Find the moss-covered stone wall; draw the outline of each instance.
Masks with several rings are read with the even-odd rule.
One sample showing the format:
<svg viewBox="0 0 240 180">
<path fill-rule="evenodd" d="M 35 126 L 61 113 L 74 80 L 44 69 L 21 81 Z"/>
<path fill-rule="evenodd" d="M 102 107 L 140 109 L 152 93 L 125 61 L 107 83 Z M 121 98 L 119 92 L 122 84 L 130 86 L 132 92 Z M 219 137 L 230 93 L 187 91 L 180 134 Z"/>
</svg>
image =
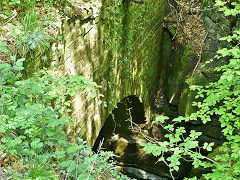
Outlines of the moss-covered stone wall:
<svg viewBox="0 0 240 180">
<path fill-rule="evenodd" d="M 234 30 L 239 28 L 240 21 L 237 19 L 226 17 L 222 12 L 218 12 L 214 7 L 215 1 L 213 0 L 203 0 L 199 5 L 202 10 L 201 14 L 202 24 L 206 32 L 206 36 L 205 39 L 201 39 L 204 43 L 201 53 L 194 52 L 192 47 L 186 47 L 187 45 L 183 43 L 181 45 L 172 39 L 176 39 L 175 34 L 173 27 L 169 26 L 163 34 L 162 41 L 162 56 L 160 70 L 162 82 L 161 86 L 160 86 L 163 90 L 166 97 L 166 101 L 171 105 L 176 107 L 174 111 L 178 111 L 179 115 L 188 116 L 195 111 L 192 103 L 194 100 L 195 93 L 189 90 L 189 86 L 193 84 L 201 85 L 205 85 L 210 82 L 216 80 L 218 77 L 220 75 L 213 71 L 215 67 L 227 62 L 223 61 L 215 61 L 202 68 L 201 65 L 205 62 L 213 58 L 218 50 L 229 45 L 225 41 L 221 41 L 220 38 L 228 35 Z M 162 112 L 166 112 L 166 110 L 162 110 Z M 186 34 L 186 40 L 188 37 Z M 168 23 L 166 21 L 166 26 Z"/>
<path fill-rule="evenodd" d="M 228 36 L 232 31 L 239 29 L 240 19 L 227 17 L 222 13 L 213 8 L 215 3 L 215 0 L 205 0 L 200 3 L 202 11 L 201 13 L 202 23 L 206 32 L 206 37 L 203 39 L 205 46 L 200 54 L 197 54 L 191 51 L 191 47 L 186 47 L 185 43 L 180 45 L 173 40 L 175 35 L 172 33 L 172 29 L 166 29 L 163 34 L 162 41 L 162 56 L 160 69 L 161 79 L 161 83 L 159 91 L 164 98 L 164 104 L 157 109 L 159 114 L 164 113 L 172 118 L 179 116 L 179 115 L 188 117 L 192 113 L 197 111 L 196 106 L 192 106 L 192 101 L 198 101 L 199 99 L 195 100 L 196 92 L 190 90 L 190 85 L 199 85 L 204 86 L 211 82 L 216 81 L 219 77 L 219 72 L 214 71 L 215 67 L 219 66 L 227 62 L 227 59 L 216 60 L 203 67 L 202 64 L 213 58 L 218 50 L 230 45 L 224 41 L 220 41 L 220 37 Z M 203 125 L 202 122 L 191 122 L 183 124 L 189 131 L 191 130 L 202 131 L 204 134 L 199 138 L 200 142 L 215 142 L 215 145 L 221 145 L 224 140 L 225 140 L 221 133 L 221 128 L 217 119 L 214 119 L 210 122 Z"/>
<path fill-rule="evenodd" d="M 148 123 L 152 116 L 151 104 L 153 95 L 158 87 L 160 50 L 162 34 L 162 26 L 163 20 L 167 7 L 167 0 L 148 0 L 142 4 L 132 2 L 129 0 L 96 0 L 85 4 L 81 14 L 71 17 L 67 20 L 63 20 L 59 35 L 59 42 L 53 46 L 54 54 L 53 66 L 59 75 L 75 74 L 84 76 L 100 85 L 97 98 L 93 99 L 87 99 L 86 94 L 78 92 L 72 101 L 74 122 L 72 128 L 67 131 L 77 137 L 81 133 L 91 147 L 92 146 L 105 120 L 120 100 L 130 95 L 137 95 L 143 103 Z M 105 97 L 99 97 L 101 93 Z"/>
</svg>

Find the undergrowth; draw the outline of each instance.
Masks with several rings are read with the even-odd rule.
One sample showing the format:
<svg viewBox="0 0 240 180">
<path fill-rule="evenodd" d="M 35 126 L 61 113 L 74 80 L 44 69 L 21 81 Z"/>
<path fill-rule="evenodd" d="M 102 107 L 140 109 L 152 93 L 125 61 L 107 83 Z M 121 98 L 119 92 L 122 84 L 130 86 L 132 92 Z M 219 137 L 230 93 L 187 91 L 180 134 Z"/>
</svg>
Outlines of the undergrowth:
<svg viewBox="0 0 240 180">
<path fill-rule="evenodd" d="M 60 178 L 87 179 L 107 179 L 113 177 L 126 178 L 122 175 L 118 175 L 116 171 L 113 167 L 114 163 L 109 163 L 109 158 L 113 156 L 113 152 L 105 152 L 101 151 L 96 154 L 91 150 L 81 138 L 77 138 L 77 143 L 71 143 L 71 137 L 66 135 L 65 128 L 67 124 L 71 125 L 72 119 L 69 118 L 68 113 L 71 112 L 69 97 L 73 96 L 76 92 L 82 91 L 82 93 L 86 93 L 86 97 L 94 98 L 97 85 L 81 76 L 73 76 L 61 78 L 56 78 L 51 71 L 42 70 L 38 73 L 35 73 L 33 77 L 26 79 L 22 79 L 22 74 L 24 58 L 20 58 L 12 65 L 6 63 L 0 64 L 0 120 L 1 124 L 0 131 L 0 149 L 1 157 L 5 157 L 0 161 L 3 165 L 7 157 L 13 162 L 7 162 L 7 164 L 15 164 L 15 166 L 21 167 L 22 173 L 21 178 L 34 179 L 56 179 Z"/>
<path fill-rule="evenodd" d="M 8 179 L 112 179 L 130 179 L 117 171 L 114 162 L 109 159 L 115 155 L 111 152 L 101 151 L 94 153 L 79 136 L 73 144 L 72 137 L 66 134 L 66 127 L 72 125 L 73 120 L 70 115 L 71 111 L 70 103 L 71 97 L 77 93 L 85 93 L 87 98 L 95 98 L 96 95 L 95 90 L 100 87 L 96 83 L 89 81 L 82 76 L 68 76 L 60 78 L 56 76 L 53 72 L 44 67 L 51 58 L 51 43 L 59 38 L 56 37 L 56 33 L 62 19 L 67 18 L 65 12 L 72 6 L 68 1 L 56 0 L 4 0 L 0 2 L 0 23 L 1 27 L 0 46 L 0 152 L 0 162 L 1 166 L 0 173 L 1 177 Z M 29 76 L 25 76 L 26 72 L 25 66 L 30 62 L 32 62 L 38 67 L 38 71 Z"/>
</svg>

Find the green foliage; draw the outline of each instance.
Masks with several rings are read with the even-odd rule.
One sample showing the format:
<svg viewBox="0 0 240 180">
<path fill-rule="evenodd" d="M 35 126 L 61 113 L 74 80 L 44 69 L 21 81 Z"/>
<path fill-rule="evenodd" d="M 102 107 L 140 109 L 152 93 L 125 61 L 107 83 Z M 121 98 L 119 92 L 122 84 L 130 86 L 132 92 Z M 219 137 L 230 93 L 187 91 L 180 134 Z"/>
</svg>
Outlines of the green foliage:
<svg viewBox="0 0 240 180">
<path fill-rule="evenodd" d="M 19 13 L 23 13 L 27 12 L 37 6 L 39 7 L 40 6 L 44 5 L 44 10 L 48 10 L 53 7 L 57 7 L 60 11 L 66 10 L 67 7 L 65 7 L 70 5 L 70 4 L 68 0 L 2 0 L 0 3 L 4 13 L 6 13 L 6 15 L 10 15 L 12 9 L 16 9 Z"/>
<path fill-rule="evenodd" d="M 10 12 L 8 11 L 7 10 L 8 10 L 12 8 L 14 8 L 18 10 L 19 11 L 26 11 L 24 10 L 29 9 L 33 7 L 33 6 L 36 2 L 36 0 L 3 0 L 0 5 L 3 7 L 5 7 L 5 9 L 7 9 L 6 12 Z"/>
<path fill-rule="evenodd" d="M 18 58 L 23 57 L 27 60 L 31 61 L 32 64 L 36 64 L 42 67 L 46 65 L 48 59 L 50 59 L 49 55 L 51 50 L 50 45 L 53 40 L 55 30 L 58 25 L 56 21 L 60 21 L 61 15 L 56 13 L 63 10 L 65 10 L 71 5 L 67 1 L 55 0 L 51 1 L 45 0 L 4 0 L 0 2 L 1 11 L 0 16 L 1 29 L 2 36 L 0 40 L 2 45 L 0 47 L 0 52 L 4 53 L 6 58 L 3 59 L 8 61 L 10 56 L 14 56 Z"/>
<path fill-rule="evenodd" d="M 70 5 L 68 1 L 56 0 L 4 0 L 0 2 L 1 9 L 0 21 L 3 25 L 0 30 L 7 35 L 1 40 L 0 51 L 7 58 L 0 62 L 0 70 L 0 153 L 7 153 L 7 157 L 13 157 L 17 160 L 17 164 L 24 168 L 23 173 L 17 171 L 13 168 L 12 174 L 10 174 L 12 178 L 21 179 L 102 179 L 116 178 L 114 179 L 130 179 L 118 172 L 114 166 L 116 164 L 108 159 L 114 156 L 112 152 L 102 152 L 94 153 L 81 138 L 75 139 L 77 143 L 72 143 L 72 137 L 66 134 L 66 128 L 71 128 L 73 121 L 71 114 L 72 110 L 70 106 L 72 96 L 77 92 L 86 94 L 86 98 L 95 98 L 96 94 L 97 84 L 88 80 L 81 76 L 72 76 L 61 78 L 56 77 L 55 73 L 45 69 L 33 74 L 30 78 L 23 77 L 24 67 L 29 61 L 36 62 L 36 59 L 48 59 L 46 53 L 50 49 L 50 43 L 52 42 L 53 30 L 56 21 L 57 11 L 66 10 L 66 6 Z M 38 8 L 42 8 L 41 12 Z M 56 12 L 52 12 L 53 8 Z M 61 40 L 60 36 L 57 40 Z"/>
<path fill-rule="evenodd" d="M 240 131 L 240 88 L 239 84 L 240 80 L 240 50 L 239 46 L 232 46 L 230 49 L 225 48 L 218 50 L 215 59 L 228 58 L 229 60 L 227 64 L 215 68 L 215 70 L 221 73 L 220 77 L 216 82 L 210 83 L 206 87 L 193 85 L 191 89 L 197 91 L 196 99 L 200 98 L 199 102 L 193 102 L 193 105 L 198 107 L 198 111 L 190 115 L 190 117 L 179 117 L 172 120 L 173 124 L 165 124 L 167 117 L 163 116 L 158 117 L 154 122 L 160 125 L 170 133 L 165 135 L 166 141 L 155 144 L 150 143 L 146 144 L 142 144 L 147 153 L 151 153 L 155 156 L 159 157 L 159 161 L 163 161 L 169 168 L 171 173 L 173 170 L 178 171 L 181 158 L 193 160 L 193 166 L 196 168 L 200 166 L 207 168 L 212 168 L 212 173 L 210 173 L 203 175 L 205 179 L 240 179 Z M 185 128 L 177 125 L 180 122 L 184 122 L 200 120 L 204 123 L 206 123 L 217 117 L 221 124 L 223 134 L 224 134 L 227 140 L 219 149 L 217 153 L 210 157 L 203 156 L 200 151 L 204 149 L 212 152 L 213 142 L 209 143 L 205 142 L 201 147 L 199 144 L 198 137 L 203 133 L 191 130 L 186 138 L 187 134 Z M 229 8 L 226 1 L 216 1 L 216 6 L 220 6 L 219 10 L 224 12 L 225 16 L 238 16 L 240 13 L 240 5 L 235 2 L 231 2 L 232 8 Z M 221 40 L 225 40 L 233 44 L 240 44 L 240 31 L 236 29 L 233 34 L 226 37 L 221 38 Z M 171 156 L 165 156 L 170 152 Z"/>
<path fill-rule="evenodd" d="M 211 151 L 212 143 L 210 144 L 204 143 L 204 147 L 200 147 L 199 143 L 196 139 L 203 133 L 192 130 L 191 130 L 189 135 L 187 138 L 183 138 L 183 136 L 186 132 L 185 128 L 183 127 L 177 127 L 175 128 L 173 124 L 170 124 L 161 126 L 170 133 L 164 136 L 168 140 L 154 144 L 153 144 L 149 142 L 148 144 L 142 144 L 142 145 L 148 154 L 152 154 L 155 156 L 160 156 L 159 161 L 162 161 L 169 166 L 170 170 L 170 171 L 179 170 L 180 160 L 183 156 L 187 156 L 193 159 L 197 159 L 198 158 L 202 159 L 204 158 L 200 153 L 196 153 L 202 148 Z M 168 119 L 164 116 L 160 116 L 156 119 L 158 119 L 162 121 L 157 121 L 164 125 L 164 120 Z M 184 118 L 182 117 L 178 117 L 180 118 L 175 119 L 175 121 L 179 121 Z M 171 152 L 171 156 L 166 158 L 164 157 L 170 152 Z M 196 162 L 195 167 L 199 166 L 199 162 Z M 198 151 L 194 151 L 195 148 Z"/>
<path fill-rule="evenodd" d="M 25 171 L 25 177 L 33 179 L 46 177 L 48 179 L 57 179 L 62 176 L 78 179 L 94 179 L 100 177 L 117 175 L 111 164 L 106 161 L 114 155 L 110 152 L 102 152 L 95 154 L 88 148 L 83 140 L 79 138 L 76 144 L 66 140 L 71 137 L 67 137 L 65 130 L 66 125 L 71 125 L 71 120 L 67 114 L 71 111 L 69 98 L 77 92 L 87 93 L 89 98 L 94 98 L 97 85 L 81 76 L 74 76 L 58 78 L 50 71 L 43 70 L 39 73 L 35 73 L 33 77 L 23 80 L 21 79 L 22 75 L 20 72 L 23 68 L 24 57 L 16 61 L 14 65 L 6 64 L 0 64 L 0 120 L 1 124 L 0 129 L 0 151 L 7 153 L 8 156 L 14 156 L 23 166 L 28 165 Z M 60 170 L 61 174 L 57 176 L 56 171 Z M 53 168 L 51 164 L 55 164 Z M 119 176 L 126 178 L 120 174 Z"/>
<path fill-rule="evenodd" d="M 235 7 L 231 8 L 229 8 L 229 7 L 225 5 L 228 3 L 230 3 L 230 1 L 228 1 L 216 0 L 216 2 L 215 6 L 219 7 L 219 11 L 223 11 L 225 16 L 235 16 L 240 14 L 240 4 L 236 2 L 231 2 L 231 5 Z"/>
<path fill-rule="evenodd" d="M 32 11 L 27 13 L 24 19 L 19 23 L 18 22 L 14 24 L 13 23 L 9 23 L 5 25 L 5 29 L 12 29 L 9 34 L 8 32 L 7 41 L 12 42 L 10 46 L 3 46 L 6 48 L 2 49 L 0 49 L 2 52 L 9 52 L 11 56 L 12 55 L 20 57 L 26 57 L 27 53 L 30 53 L 35 55 L 36 56 L 42 55 L 44 52 L 50 48 L 50 43 L 51 37 L 44 29 L 44 25 L 45 27 L 46 23 L 42 23 L 42 20 L 38 13 L 34 12 L 36 11 Z M 8 51 L 5 50 L 7 49 Z"/>
</svg>

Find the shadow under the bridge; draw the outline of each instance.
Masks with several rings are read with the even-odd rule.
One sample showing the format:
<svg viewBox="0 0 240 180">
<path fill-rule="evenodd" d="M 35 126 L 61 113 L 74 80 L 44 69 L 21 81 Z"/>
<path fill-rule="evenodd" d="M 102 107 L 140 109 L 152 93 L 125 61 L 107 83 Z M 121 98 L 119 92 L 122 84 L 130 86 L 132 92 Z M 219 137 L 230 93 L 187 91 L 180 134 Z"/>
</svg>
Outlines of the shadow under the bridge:
<svg viewBox="0 0 240 180">
<path fill-rule="evenodd" d="M 157 158 L 151 155 L 147 155 L 144 150 L 140 143 L 146 143 L 147 141 L 142 134 L 143 133 L 147 136 L 149 136 L 144 110 L 144 105 L 140 101 L 138 97 L 134 95 L 132 95 L 125 98 L 118 103 L 110 116 L 106 120 L 104 125 L 101 130 L 93 148 L 97 152 L 101 148 L 102 150 L 113 151 L 116 156 L 117 165 L 121 167 L 124 173 L 133 178 L 141 179 L 145 179 L 145 177 L 151 177 L 155 179 L 163 179 L 168 178 L 168 170 L 164 164 L 157 162 Z M 139 131 L 138 127 L 141 127 L 141 133 Z"/>
</svg>

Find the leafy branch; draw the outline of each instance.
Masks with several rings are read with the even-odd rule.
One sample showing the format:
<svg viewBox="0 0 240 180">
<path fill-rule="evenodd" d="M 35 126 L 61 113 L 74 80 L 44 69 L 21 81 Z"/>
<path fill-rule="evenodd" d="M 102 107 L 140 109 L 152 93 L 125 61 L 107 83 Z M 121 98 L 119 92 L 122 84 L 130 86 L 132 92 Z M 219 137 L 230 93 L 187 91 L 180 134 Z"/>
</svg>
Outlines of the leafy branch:
<svg viewBox="0 0 240 180">
<path fill-rule="evenodd" d="M 240 96 L 240 88 L 239 84 L 240 80 L 240 48 L 234 45 L 230 48 L 225 48 L 218 50 L 214 59 L 228 58 L 228 63 L 219 67 L 215 67 L 215 71 L 222 73 L 220 77 L 216 82 L 209 83 L 206 87 L 194 85 L 191 86 L 191 90 L 197 91 L 196 99 L 202 98 L 202 101 L 193 102 L 193 106 L 197 107 L 198 111 L 190 115 L 190 117 L 179 117 L 172 120 L 172 123 L 168 124 L 164 122 L 169 118 L 165 116 L 159 116 L 153 123 L 160 125 L 169 132 L 164 136 L 167 140 L 162 142 L 142 144 L 147 153 L 159 157 L 159 161 L 163 161 L 169 168 L 170 174 L 174 180 L 172 172 L 179 170 L 180 162 L 181 158 L 186 160 L 191 159 L 193 167 L 196 168 L 200 166 L 206 168 L 211 168 L 213 172 L 202 175 L 207 179 L 239 179 L 240 175 L 239 169 L 240 155 Z M 183 126 L 176 124 L 180 122 L 186 122 L 200 120 L 205 124 L 213 119 L 213 117 L 217 117 L 221 123 L 222 131 L 227 140 L 223 145 L 215 149 L 213 153 L 206 156 L 202 155 L 201 150 L 205 150 L 211 152 L 214 144 L 213 142 L 209 143 L 205 142 L 201 147 L 198 140 L 202 133 L 191 130 L 188 134 Z M 227 2 L 223 1 L 216 1 L 215 6 L 220 8 L 219 10 L 224 12 L 225 16 L 239 16 L 240 12 L 240 7 L 238 3 L 234 2 L 231 3 L 232 7 L 227 6 Z M 221 38 L 221 39 L 233 44 L 238 44 L 240 43 L 240 30 L 235 30 L 232 35 Z M 170 156 L 166 156 L 167 152 L 171 154 Z M 207 64 L 214 60 L 209 60 Z"/>
</svg>

